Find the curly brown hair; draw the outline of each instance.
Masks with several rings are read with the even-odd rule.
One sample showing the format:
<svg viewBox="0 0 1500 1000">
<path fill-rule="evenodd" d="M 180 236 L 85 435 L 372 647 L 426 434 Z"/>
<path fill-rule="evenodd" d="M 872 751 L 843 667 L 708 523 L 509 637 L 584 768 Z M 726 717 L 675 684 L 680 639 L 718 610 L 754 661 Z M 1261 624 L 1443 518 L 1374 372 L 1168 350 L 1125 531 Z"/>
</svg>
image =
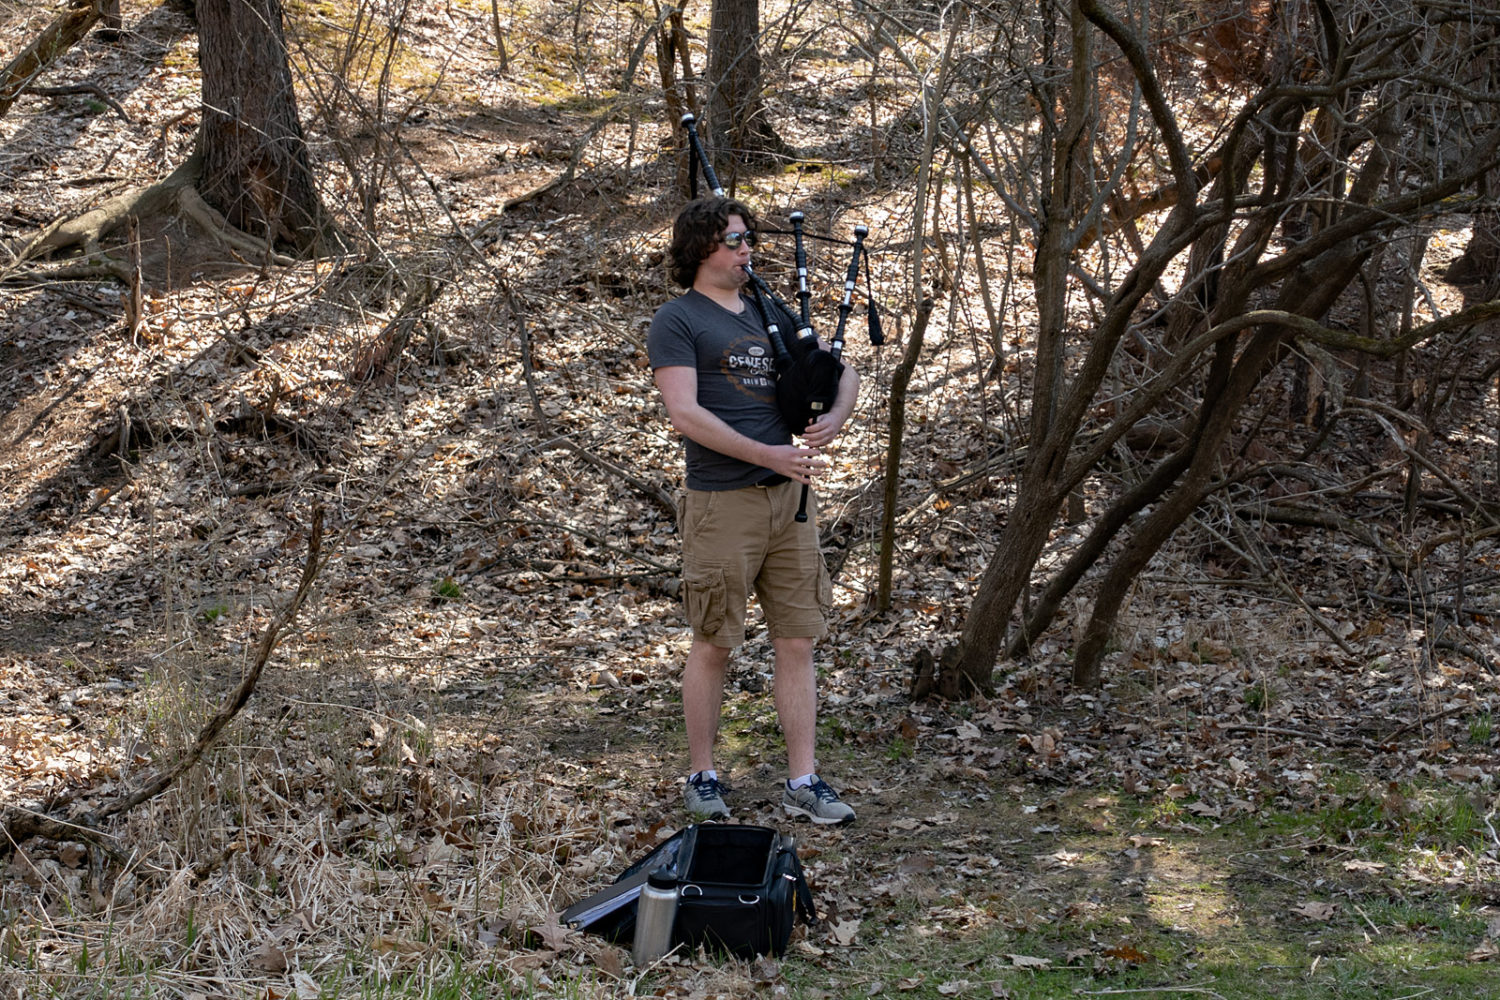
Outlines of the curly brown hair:
<svg viewBox="0 0 1500 1000">
<path fill-rule="evenodd" d="M 692 288 L 700 264 L 715 251 L 720 238 L 727 228 L 729 216 L 739 215 L 749 230 L 754 230 L 757 224 L 754 214 L 747 206 L 736 200 L 715 196 L 697 199 L 688 203 L 674 221 L 673 235 L 669 250 L 669 275 L 682 288 Z"/>
</svg>

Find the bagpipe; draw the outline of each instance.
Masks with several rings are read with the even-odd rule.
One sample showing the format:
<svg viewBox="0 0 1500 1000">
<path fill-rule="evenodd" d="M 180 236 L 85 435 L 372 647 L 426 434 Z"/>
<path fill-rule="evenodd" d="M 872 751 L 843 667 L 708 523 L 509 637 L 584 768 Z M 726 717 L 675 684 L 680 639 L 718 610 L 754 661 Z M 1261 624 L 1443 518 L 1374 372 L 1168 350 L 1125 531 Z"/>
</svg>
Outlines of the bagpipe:
<svg viewBox="0 0 1500 1000">
<path fill-rule="evenodd" d="M 825 350 L 811 325 L 808 271 L 803 212 L 795 211 L 788 216 L 794 238 L 798 307 L 796 314 L 747 264 L 744 268 L 755 305 L 773 349 L 777 407 L 788 426 L 799 436 L 813 421 L 830 410 L 837 396 L 844 365 L 840 359 L 862 257 L 866 265 L 866 284 L 869 289 L 868 253 L 863 245 L 869 228 L 855 225 L 853 242 L 830 237 L 815 237 L 826 241 L 852 246 L 852 254 L 846 273 L 835 333 Z M 693 113 L 680 119 L 689 139 L 691 160 L 689 172 L 691 193 L 696 198 L 698 170 L 714 194 L 722 198 L 725 193 L 705 152 Z M 884 338 L 874 298 L 867 295 L 868 336 L 872 345 L 882 345 Z M 809 489 L 804 483 L 796 521 L 805 522 Z M 795 329 L 783 330 L 783 323 L 795 325 Z"/>
</svg>

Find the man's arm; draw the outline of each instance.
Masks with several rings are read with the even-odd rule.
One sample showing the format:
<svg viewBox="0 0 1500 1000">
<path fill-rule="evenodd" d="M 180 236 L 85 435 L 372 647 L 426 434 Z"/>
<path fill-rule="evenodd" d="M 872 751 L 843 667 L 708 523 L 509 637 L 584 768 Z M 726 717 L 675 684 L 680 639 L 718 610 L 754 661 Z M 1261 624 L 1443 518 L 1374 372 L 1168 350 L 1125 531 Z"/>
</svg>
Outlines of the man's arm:
<svg viewBox="0 0 1500 1000">
<path fill-rule="evenodd" d="M 672 425 L 677 432 L 709 449 L 770 470 L 802 483 L 810 483 L 811 477 L 824 473 L 828 467 L 818 448 L 792 445 L 767 445 L 741 434 L 699 403 L 697 397 L 697 371 L 689 366 L 668 366 L 655 369 L 655 380 L 664 400 Z M 844 385 L 841 379 L 839 399 L 844 396 Z M 839 411 L 836 402 L 828 417 Z"/>
<path fill-rule="evenodd" d="M 841 376 L 835 401 L 829 411 L 815 419 L 802 435 L 804 443 L 813 448 L 822 449 L 832 443 L 841 432 L 855 406 L 860 385 L 858 373 L 846 362 Z"/>
</svg>

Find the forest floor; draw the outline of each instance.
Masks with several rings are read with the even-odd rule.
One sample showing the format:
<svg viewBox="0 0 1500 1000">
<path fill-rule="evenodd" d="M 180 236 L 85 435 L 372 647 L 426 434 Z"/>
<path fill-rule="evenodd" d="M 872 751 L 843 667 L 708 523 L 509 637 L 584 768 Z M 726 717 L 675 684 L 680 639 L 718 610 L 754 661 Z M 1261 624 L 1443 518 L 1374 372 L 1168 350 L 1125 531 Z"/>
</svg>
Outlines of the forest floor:
<svg viewBox="0 0 1500 1000">
<path fill-rule="evenodd" d="M 684 743 L 677 686 L 688 641 L 675 598 L 676 535 L 669 510 L 681 467 L 644 363 L 644 323 L 670 291 L 659 263 L 677 194 L 649 98 L 600 86 L 559 54 L 567 31 L 602 50 L 641 33 L 626 4 L 580 21 L 561 8 L 516 29 L 511 71 L 498 73 L 485 46 L 489 5 L 414 5 L 388 117 L 402 144 L 303 106 L 331 202 L 358 216 L 353 164 L 386 173 L 363 258 L 279 268 L 235 258 L 178 214 L 140 220 L 138 303 L 102 275 L 7 269 L 0 344 L 0 804 L 77 818 L 178 758 L 253 660 L 259 637 L 302 573 L 315 509 L 328 523 L 315 590 L 235 724 L 204 762 L 93 841 L 43 838 L 0 847 L 0 986 L 6 997 L 752 997 L 975 996 L 1468 997 L 1500 989 L 1500 836 L 1496 829 L 1496 549 L 1434 544 L 1454 523 L 1437 496 L 1414 528 L 1400 525 L 1400 476 L 1376 478 L 1353 515 L 1423 552 L 1434 590 L 1469 603 L 1445 623 L 1388 588 L 1372 553 L 1344 540 L 1255 523 L 1260 564 L 1217 507 L 1183 532 L 1139 581 L 1098 691 L 1069 688 L 1069 652 L 1087 588 L 1025 660 L 1002 662 L 993 697 L 916 703 L 905 695 L 913 658 L 952 640 L 1004 516 L 1012 484 L 994 458 L 1028 351 L 1023 313 L 1007 332 L 1014 353 L 997 386 L 978 385 L 989 362 L 961 305 L 940 321 L 913 385 L 893 609 L 872 612 L 890 366 L 907 323 L 899 288 L 906 250 L 892 235 L 910 196 L 852 172 L 858 67 L 830 46 L 785 80 L 802 168 L 741 177 L 748 199 L 804 208 L 819 226 L 871 223 L 874 270 L 895 348 L 849 341 L 867 388 L 820 501 L 836 585 L 832 635 L 821 647 L 820 768 L 859 812 L 849 828 L 796 825 L 775 813 L 782 763 L 765 634 L 754 633 L 733 664 L 720 758 L 734 788 L 735 820 L 795 831 L 822 917 L 778 963 L 680 955 L 642 971 L 617 947 L 558 927 L 554 917 L 680 826 Z M 99 84 L 122 112 L 84 95 L 24 98 L 0 123 L 0 239 L 13 246 L 49 221 L 170 171 L 191 149 L 198 95 L 191 23 L 172 7 L 128 10 L 124 39 L 80 43 L 47 79 Z M 1487 496 L 1497 479 L 1483 386 L 1460 386 L 1434 461 Z M 443 289 L 402 355 L 372 362 L 426 277 Z M 5 4 L 1 52 L 34 34 L 46 13 Z M 574 180 L 538 195 L 601 116 Z M 297 52 L 321 53 L 316 17 L 297 7 Z M 1342 455 L 1392 457 L 1340 427 Z M 830 287 L 843 262 L 819 249 L 814 272 Z M 1066 553 L 1082 526 L 1059 524 L 1048 552 Z"/>
</svg>

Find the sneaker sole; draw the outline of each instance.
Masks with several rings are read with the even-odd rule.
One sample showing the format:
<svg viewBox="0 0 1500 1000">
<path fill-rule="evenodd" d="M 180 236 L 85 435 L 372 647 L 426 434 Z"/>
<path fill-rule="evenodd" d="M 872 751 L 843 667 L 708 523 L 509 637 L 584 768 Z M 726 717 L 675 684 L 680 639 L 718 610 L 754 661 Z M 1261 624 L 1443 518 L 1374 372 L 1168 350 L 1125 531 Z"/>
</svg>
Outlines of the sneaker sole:
<svg viewBox="0 0 1500 1000">
<path fill-rule="evenodd" d="M 800 817 L 805 818 L 818 825 L 848 825 L 855 821 L 855 815 L 850 815 L 842 818 L 820 817 L 800 807 L 783 803 L 783 809 L 786 814 L 794 818 Z"/>
<path fill-rule="evenodd" d="M 723 821 L 731 818 L 731 813 L 727 810 L 720 812 L 707 812 L 686 810 L 687 814 L 690 818 L 700 822 L 717 821 Z"/>
</svg>

